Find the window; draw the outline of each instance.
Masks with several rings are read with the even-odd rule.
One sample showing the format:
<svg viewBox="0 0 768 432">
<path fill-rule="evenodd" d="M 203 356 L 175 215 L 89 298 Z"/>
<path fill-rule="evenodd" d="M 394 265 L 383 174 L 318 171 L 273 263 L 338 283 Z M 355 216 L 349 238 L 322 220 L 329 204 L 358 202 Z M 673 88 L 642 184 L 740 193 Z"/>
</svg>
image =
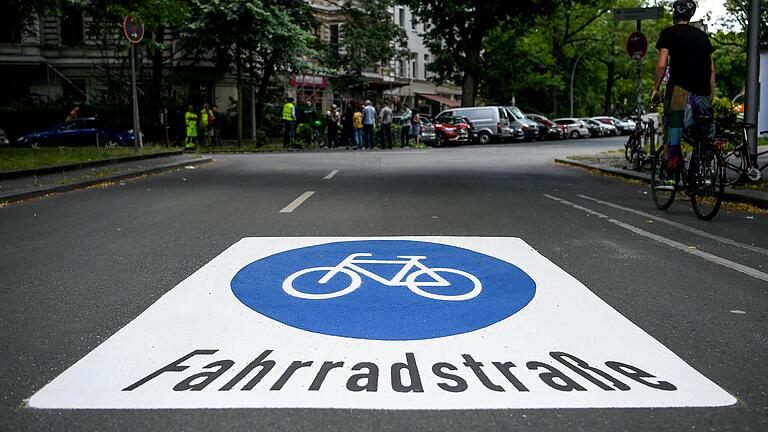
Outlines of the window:
<svg viewBox="0 0 768 432">
<path fill-rule="evenodd" d="M 340 24 L 330 24 L 330 32 L 329 41 L 332 52 L 338 53 L 340 48 Z"/>
<path fill-rule="evenodd" d="M 413 15 L 412 13 L 411 18 L 411 28 L 414 33 L 417 29 L 417 21 Z"/>
<path fill-rule="evenodd" d="M 406 75 L 406 64 L 405 60 L 401 59 L 399 62 L 399 70 L 398 72 L 400 77 L 405 77 Z"/>
<path fill-rule="evenodd" d="M 424 57 L 424 69 L 425 79 L 430 77 L 431 75 L 432 74 L 428 72 L 427 68 L 430 63 L 430 55 L 428 54 L 424 54 L 423 59 Z"/>
<path fill-rule="evenodd" d="M 65 8 L 60 19 L 61 33 L 61 44 L 67 46 L 76 46 L 82 44 L 84 40 L 83 14 L 81 9 L 76 8 Z"/>
<path fill-rule="evenodd" d="M 22 28 L 20 24 L 10 16 L 12 14 L 4 14 L 0 19 L 0 43 L 21 43 Z"/>
<path fill-rule="evenodd" d="M 84 80 L 71 80 L 71 83 L 66 80 L 62 81 L 63 91 L 63 96 L 64 100 L 69 101 L 80 101 L 85 100 L 85 95 L 83 94 L 85 90 L 86 84 Z"/>
<path fill-rule="evenodd" d="M 412 58 L 412 78 L 414 79 L 418 79 L 418 58 L 415 53 Z"/>
<path fill-rule="evenodd" d="M 399 27 L 405 28 L 405 9 L 402 7 L 398 7 L 399 18 L 398 23 L 401 26 Z"/>
</svg>

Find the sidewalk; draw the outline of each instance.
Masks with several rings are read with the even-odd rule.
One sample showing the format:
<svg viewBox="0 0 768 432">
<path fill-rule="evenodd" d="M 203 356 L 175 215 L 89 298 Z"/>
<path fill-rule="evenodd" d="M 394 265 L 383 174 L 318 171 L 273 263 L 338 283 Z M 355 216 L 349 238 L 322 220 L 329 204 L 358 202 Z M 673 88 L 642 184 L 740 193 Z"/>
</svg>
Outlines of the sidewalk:
<svg viewBox="0 0 768 432">
<path fill-rule="evenodd" d="M 63 171 L 42 175 L 32 175 L 14 178 L 0 179 L 0 203 L 15 201 L 42 196 L 52 193 L 73 190 L 87 187 L 104 182 L 117 181 L 187 166 L 194 166 L 211 162 L 212 158 L 191 154 L 181 154 L 177 155 L 157 157 Z"/>
<path fill-rule="evenodd" d="M 629 179 L 639 180 L 650 184 L 650 167 L 646 165 L 641 172 L 628 169 L 628 163 L 622 153 L 604 153 L 589 155 L 581 155 L 555 159 L 555 163 L 559 163 L 596 171 L 601 174 L 607 174 Z M 725 187 L 725 200 L 749 204 L 768 209 L 768 183 L 764 180 L 761 184 L 744 187 Z"/>
</svg>

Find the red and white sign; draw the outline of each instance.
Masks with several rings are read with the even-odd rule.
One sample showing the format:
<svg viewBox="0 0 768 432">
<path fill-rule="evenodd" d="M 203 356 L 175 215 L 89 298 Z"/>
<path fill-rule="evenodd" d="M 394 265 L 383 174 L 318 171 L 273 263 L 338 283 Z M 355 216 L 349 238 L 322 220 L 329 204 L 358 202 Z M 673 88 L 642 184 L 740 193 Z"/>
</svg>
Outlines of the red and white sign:
<svg viewBox="0 0 768 432">
<path fill-rule="evenodd" d="M 123 27 L 124 33 L 126 37 L 130 42 L 135 44 L 140 42 L 143 38 L 144 34 L 144 25 L 143 21 L 139 18 L 131 15 L 127 15 L 124 20 Z"/>
<path fill-rule="evenodd" d="M 641 32 L 633 32 L 628 39 L 627 44 L 627 51 L 630 57 L 636 60 L 642 59 L 645 55 L 647 51 L 648 46 L 648 42 L 646 36 Z"/>
<path fill-rule="evenodd" d="M 313 75 L 292 75 L 290 83 L 292 87 L 297 88 L 317 88 L 324 89 L 329 86 L 328 78 L 323 76 Z"/>
</svg>

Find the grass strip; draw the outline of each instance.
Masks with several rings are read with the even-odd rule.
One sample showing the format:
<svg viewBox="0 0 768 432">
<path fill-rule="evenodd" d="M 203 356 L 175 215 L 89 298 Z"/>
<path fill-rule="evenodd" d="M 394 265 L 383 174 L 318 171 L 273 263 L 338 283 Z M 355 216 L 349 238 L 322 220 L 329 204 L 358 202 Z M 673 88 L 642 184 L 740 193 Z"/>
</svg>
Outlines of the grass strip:
<svg viewBox="0 0 768 432">
<path fill-rule="evenodd" d="M 47 167 L 110 159 L 122 157 L 164 153 L 175 149 L 162 146 L 145 146 L 136 152 L 130 147 L 117 148 L 89 147 L 28 148 L 16 148 L 0 149 L 0 172 L 42 168 Z"/>
</svg>

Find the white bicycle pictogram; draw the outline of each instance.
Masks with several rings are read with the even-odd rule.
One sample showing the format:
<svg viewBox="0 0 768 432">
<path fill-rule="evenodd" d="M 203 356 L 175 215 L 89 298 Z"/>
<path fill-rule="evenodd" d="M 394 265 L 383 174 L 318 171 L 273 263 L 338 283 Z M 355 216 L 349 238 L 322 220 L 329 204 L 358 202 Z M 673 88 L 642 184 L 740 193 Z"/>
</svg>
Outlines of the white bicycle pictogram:
<svg viewBox="0 0 768 432">
<path fill-rule="evenodd" d="M 362 285 L 362 274 L 388 287 L 406 287 L 415 294 L 432 299 L 450 301 L 462 301 L 471 299 L 480 294 L 482 287 L 480 280 L 475 276 L 467 272 L 452 268 L 430 268 L 419 261 L 426 260 L 427 256 L 397 256 L 400 260 L 388 260 L 358 259 L 362 257 L 372 257 L 373 253 L 356 253 L 348 255 L 341 263 L 333 267 L 313 267 L 300 270 L 292 274 L 283 281 L 282 288 L 287 294 L 299 298 L 313 300 L 324 300 L 343 296 L 352 293 Z M 303 292 L 294 288 L 293 282 L 299 277 L 312 272 L 327 272 L 318 281 L 318 285 L 324 285 L 339 273 L 343 273 L 350 277 L 351 281 L 347 287 L 333 292 L 316 294 Z M 422 287 L 449 287 L 453 285 L 439 274 L 450 273 L 466 277 L 472 284 L 472 289 L 468 292 L 460 294 L 439 294 L 423 290 Z M 358 265 L 359 264 L 381 264 L 402 265 L 402 267 L 392 279 L 386 279 Z M 416 281 L 421 275 L 426 275 L 433 280 L 423 281 Z M 419 270 L 411 272 L 415 268 Z"/>
</svg>

